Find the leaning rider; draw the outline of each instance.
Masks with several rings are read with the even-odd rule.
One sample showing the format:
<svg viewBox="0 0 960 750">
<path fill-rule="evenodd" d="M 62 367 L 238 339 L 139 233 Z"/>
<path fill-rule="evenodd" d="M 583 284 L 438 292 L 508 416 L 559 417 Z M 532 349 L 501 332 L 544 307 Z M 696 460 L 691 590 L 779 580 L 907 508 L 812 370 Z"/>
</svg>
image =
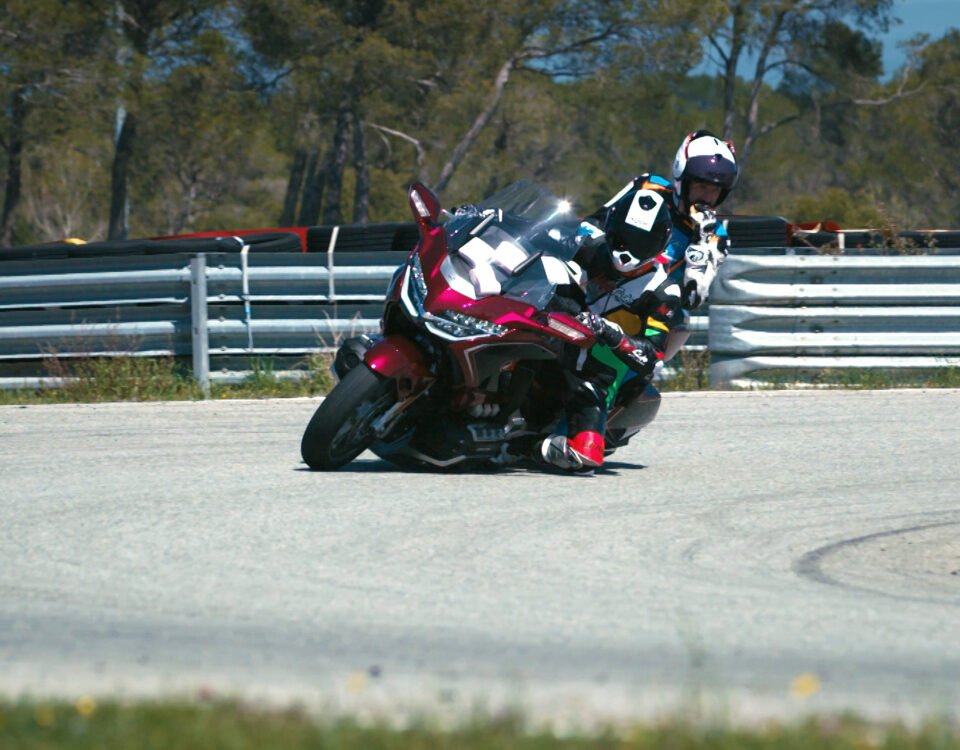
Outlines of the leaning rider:
<svg viewBox="0 0 960 750">
<path fill-rule="evenodd" d="M 615 361 L 619 359 L 643 385 L 651 380 L 658 365 L 676 353 L 689 335 L 685 324 L 687 313 L 707 300 L 709 287 L 728 251 L 727 232 L 714 213 L 738 181 L 739 171 L 733 145 L 703 129 L 685 136 L 673 163 L 673 184 L 661 177 L 647 173 L 636 178 L 581 224 L 579 250 L 575 259 L 586 272 L 588 310 L 580 319 L 594 331 L 599 345 L 578 361 L 568 393 L 566 435 L 552 435 L 541 443 L 540 454 L 547 463 L 579 473 L 590 473 L 603 464 L 608 399 L 619 378 Z"/>
</svg>

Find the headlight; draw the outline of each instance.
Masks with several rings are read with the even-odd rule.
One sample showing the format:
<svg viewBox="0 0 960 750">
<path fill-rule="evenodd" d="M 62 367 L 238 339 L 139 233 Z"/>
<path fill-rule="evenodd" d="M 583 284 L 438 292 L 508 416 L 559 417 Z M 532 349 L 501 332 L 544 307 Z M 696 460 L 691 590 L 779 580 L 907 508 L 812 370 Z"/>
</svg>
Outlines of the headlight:
<svg viewBox="0 0 960 750">
<path fill-rule="evenodd" d="M 414 254 L 406 266 L 406 278 L 401 288 L 400 297 L 409 314 L 415 318 L 424 316 L 424 304 L 428 291 L 420 259 L 418 254 Z"/>
<path fill-rule="evenodd" d="M 510 331 L 508 327 L 500 325 L 455 311 L 448 310 L 436 315 L 432 315 L 428 313 L 424 316 L 427 327 L 434 333 L 442 338 L 455 339 L 461 339 L 491 336 L 501 336 Z"/>
<path fill-rule="evenodd" d="M 419 256 L 415 254 L 409 261 L 409 274 L 408 281 L 404 286 L 403 301 L 412 316 L 421 319 L 428 329 L 436 335 L 446 339 L 462 339 L 492 336 L 503 336 L 510 328 L 456 311 L 448 310 L 435 314 L 426 311 L 424 306 L 428 291 Z"/>
<path fill-rule="evenodd" d="M 425 300 L 428 291 L 424 277 L 419 255 L 415 254 L 410 261 L 411 275 L 415 292 L 419 294 L 419 300 L 421 304 Z"/>
</svg>

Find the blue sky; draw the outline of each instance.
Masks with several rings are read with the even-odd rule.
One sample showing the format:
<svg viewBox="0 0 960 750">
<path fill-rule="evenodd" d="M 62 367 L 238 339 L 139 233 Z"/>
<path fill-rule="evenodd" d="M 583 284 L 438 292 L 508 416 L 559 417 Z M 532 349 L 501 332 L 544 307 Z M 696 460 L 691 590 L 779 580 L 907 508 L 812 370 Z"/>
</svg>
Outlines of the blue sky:
<svg viewBox="0 0 960 750">
<path fill-rule="evenodd" d="M 960 29 L 960 0 L 894 0 L 892 16 L 900 20 L 900 23 L 894 23 L 886 34 L 879 37 L 883 44 L 884 79 L 888 80 L 906 61 L 906 56 L 897 46 L 898 42 L 905 41 L 920 33 L 928 33 L 932 41 L 940 38 L 951 28 Z M 756 60 L 748 54 L 744 54 L 737 72 L 744 77 L 751 77 Z M 704 62 L 693 71 L 699 73 L 716 73 L 716 66 L 710 63 Z M 771 75 L 766 81 L 772 85 L 776 84 L 776 75 Z"/>
<path fill-rule="evenodd" d="M 938 39 L 950 28 L 960 28 L 960 0 L 895 0 L 893 15 L 901 19 L 902 23 L 892 27 L 889 33 L 882 38 L 884 45 L 883 59 L 885 72 L 888 77 L 904 64 L 905 56 L 896 48 L 896 42 L 905 40 L 919 33 L 929 33 L 932 39 Z"/>
</svg>

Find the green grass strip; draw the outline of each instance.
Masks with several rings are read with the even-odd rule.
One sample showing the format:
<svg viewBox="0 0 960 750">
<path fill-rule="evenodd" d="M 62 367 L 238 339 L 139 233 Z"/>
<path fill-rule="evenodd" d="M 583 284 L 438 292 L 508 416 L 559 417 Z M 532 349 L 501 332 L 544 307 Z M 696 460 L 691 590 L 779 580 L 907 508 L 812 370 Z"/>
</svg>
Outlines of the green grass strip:
<svg viewBox="0 0 960 750">
<path fill-rule="evenodd" d="M 129 705 L 113 702 L 99 704 L 90 698 L 82 698 L 73 703 L 0 702 L 0 747 L 5 750 L 42 749 L 101 750 L 143 748 L 255 750 L 323 748 L 334 750 L 549 750 L 680 750 L 709 749 L 798 750 L 810 748 L 821 750 L 950 750 L 960 747 L 960 735 L 955 727 L 933 722 L 912 730 L 899 725 L 878 726 L 850 718 L 811 720 L 791 725 L 773 725 L 755 729 L 696 725 L 678 721 L 582 736 L 557 736 L 548 731 L 528 731 L 518 715 L 495 721 L 477 721 L 451 731 L 424 724 L 404 729 L 362 725 L 349 720 L 321 720 L 302 710 L 264 710 L 233 702 L 149 702 Z"/>
<path fill-rule="evenodd" d="M 52 356 L 46 360 L 46 368 L 48 377 L 64 379 L 62 386 L 31 389 L 0 390 L 0 404 L 92 403 L 118 401 L 198 400 L 204 397 L 187 364 L 170 357 L 158 358 L 124 356 L 120 357 L 88 357 L 65 361 Z M 265 359 L 253 359 L 250 374 L 244 382 L 235 384 L 211 384 L 210 397 L 215 399 L 272 398 L 325 395 L 333 387 L 334 381 L 329 369 L 331 356 L 318 354 L 307 358 L 296 367 L 303 376 L 296 379 L 281 379 L 275 375 L 272 363 Z"/>
<path fill-rule="evenodd" d="M 44 361 L 48 377 L 64 379 L 62 386 L 16 390 L 0 390 L 0 405 L 17 405 L 122 401 L 197 400 L 204 397 L 189 368 L 188 362 L 170 357 L 84 357 L 72 360 L 60 359 L 53 353 Z M 960 367 L 946 367 L 924 372 L 906 372 L 854 368 L 795 373 L 753 373 L 759 388 L 768 390 L 804 387 L 856 389 L 913 388 L 960 388 Z M 249 375 L 244 382 L 235 384 L 212 384 L 210 397 L 216 399 L 255 398 L 275 398 L 326 395 L 335 383 L 329 369 L 332 357 L 328 354 L 315 354 L 293 366 L 303 376 L 296 379 L 282 379 L 276 376 L 273 363 L 265 358 L 251 360 Z M 670 365 L 673 374 L 655 384 L 662 392 L 709 390 L 709 353 L 702 351 L 683 351 Z M 627 369 L 607 347 L 594 347 L 594 353 L 622 374 Z"/>
</svg>

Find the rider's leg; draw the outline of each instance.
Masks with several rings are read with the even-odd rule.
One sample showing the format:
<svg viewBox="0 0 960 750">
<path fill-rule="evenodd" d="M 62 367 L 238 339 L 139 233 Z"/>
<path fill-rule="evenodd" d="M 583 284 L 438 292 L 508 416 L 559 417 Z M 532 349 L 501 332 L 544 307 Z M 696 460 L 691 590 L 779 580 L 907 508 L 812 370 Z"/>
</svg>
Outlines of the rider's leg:
<svg viewBox="0 0 960 750">
<path fill-rule="evenodd" d="M 680 310 L 676 320 L 666 338 L 664 346 L 664 357 L 662 361 L 665 363 L 670 361 L 682 348 L 690 337 L 692 332 L 689 325 L 689 313 L 684 310 Z"/>
<path fill-rule="evenodd" d="M 541 456 L 544 461 L 560 468 L 580 473 L 591 472 L 602 465 L 605 445 L 603 436 L 606 418 L 606 392 L 603 387 L 583 380 L 571 397 L 567 407 L 569 426 L 567 435 L 551 435 L 541 443 Z"/>
</svg>

